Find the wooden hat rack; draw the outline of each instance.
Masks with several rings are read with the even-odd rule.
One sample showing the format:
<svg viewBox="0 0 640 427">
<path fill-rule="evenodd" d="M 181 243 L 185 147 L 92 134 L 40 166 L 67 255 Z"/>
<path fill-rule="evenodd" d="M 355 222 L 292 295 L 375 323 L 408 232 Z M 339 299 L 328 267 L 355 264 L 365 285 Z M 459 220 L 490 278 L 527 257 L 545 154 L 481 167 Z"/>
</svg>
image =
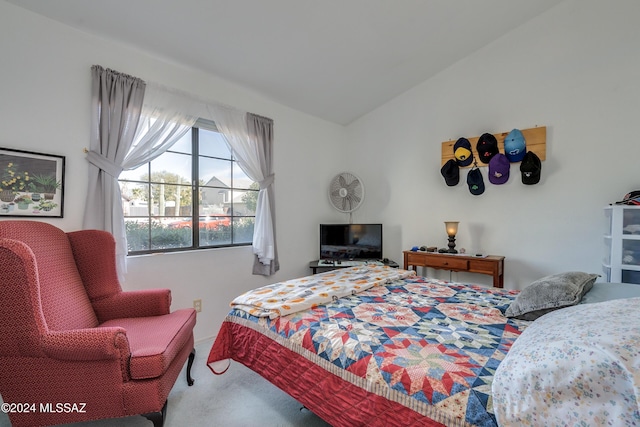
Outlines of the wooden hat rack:
<svg viewBox="0 0 640 427">
<path fill-rule="evenodd" d="M 526 150 L 534 152 L 543 162 L 546 158 L 546 126 L 524 129 L 520 129 L 525 139 Z M 449 159 L 455 159 L 453 148 L 457 140 L 451 140 L 442 143 L 441 164 L 442 167 Z M 476 148 L 477 142 L 480 136 L 474 137 L 466 137 L 470 143 L 475 161 L 469 165 L 460 167 L 472 167 L 476 164 L 478 167 L 489 166 L 478 160 L 479 158 Z M 511 131 L 493 134 L 498 142 L 499 152 L 504 154 L 504 139 Z"/>
</svg>

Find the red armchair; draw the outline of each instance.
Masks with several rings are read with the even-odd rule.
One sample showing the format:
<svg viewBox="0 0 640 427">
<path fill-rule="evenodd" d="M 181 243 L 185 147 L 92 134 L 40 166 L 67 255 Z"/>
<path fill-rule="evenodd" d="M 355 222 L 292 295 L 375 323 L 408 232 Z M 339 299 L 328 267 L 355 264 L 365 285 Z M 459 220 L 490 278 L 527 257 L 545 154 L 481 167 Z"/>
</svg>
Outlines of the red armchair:
<svg viewBox="0 0 640 427">
<path fill-rule="evenodd" d="M 0 393 L 4 402 L 30 406 L 8 413 L 13 426 L 40 426 L 136 415 L 142 415 L 153 421 L 155 427 L 163 426 L 167 397 L 187 359 L 187 382 L 193 384 L 190 372 L 195 354 L 193 332 L 196 320 L 195 310 L 189 308 L 170 312 L 171 295 L 168 289 L 123 292 L 117 277 L 115 262 L 115 242 L 110 233 L 96 230 L 87 230 L 67 233 L 46 222 L 0 220 Z"/>
</svg>

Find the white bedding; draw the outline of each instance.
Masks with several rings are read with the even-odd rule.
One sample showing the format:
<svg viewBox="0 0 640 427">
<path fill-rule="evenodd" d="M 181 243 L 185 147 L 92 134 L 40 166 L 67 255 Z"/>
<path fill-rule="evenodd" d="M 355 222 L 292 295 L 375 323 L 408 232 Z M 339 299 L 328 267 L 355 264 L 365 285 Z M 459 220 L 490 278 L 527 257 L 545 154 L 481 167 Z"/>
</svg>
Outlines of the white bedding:
<svg viewBox="0 0 640 427">
<path fill-rule="evenodd" d="M 516 341 L 496 371 L 492 387 L 493 400 L 496 417 L 500 426 L 640 426 L 640 298 L 629 298 L 564 308 L 542 316 L 531 324 Z"/>
<path fill-rule="evenodd" d="M 355 267 L 345 268 L 268 285 L 247 292 L 234 299 L 231 303 L 231 307 L 239 309 L 257 317 L 266 317 L 275 318 L 324 304 L 345 296 L 356 294 L 377 285 L 415 275 L 415 271 L 403 270 L 383 265 L 365 265 Z"/>
</svg>

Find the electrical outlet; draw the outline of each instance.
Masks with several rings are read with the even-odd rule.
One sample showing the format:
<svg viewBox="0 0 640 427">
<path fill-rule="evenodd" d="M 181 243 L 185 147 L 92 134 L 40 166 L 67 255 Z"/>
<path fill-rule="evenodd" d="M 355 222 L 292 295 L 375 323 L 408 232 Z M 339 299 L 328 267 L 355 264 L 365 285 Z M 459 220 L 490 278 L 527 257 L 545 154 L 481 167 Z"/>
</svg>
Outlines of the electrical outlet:
<svg viewBox="0 0 640 427">
<path fill-rule="evenodd" d="M 193 307 L 196 311 L 197 312 L 201 312 L 202 310 L 202 301 L 201 299 L 197 299 L 193 301 Z"/>
</svg>

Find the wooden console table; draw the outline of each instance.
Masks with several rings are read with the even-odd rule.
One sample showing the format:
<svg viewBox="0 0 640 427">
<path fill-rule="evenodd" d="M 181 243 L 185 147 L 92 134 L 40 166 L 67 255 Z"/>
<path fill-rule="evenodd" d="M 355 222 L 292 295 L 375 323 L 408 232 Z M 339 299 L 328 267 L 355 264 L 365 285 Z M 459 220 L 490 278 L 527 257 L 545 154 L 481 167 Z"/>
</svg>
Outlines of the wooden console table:
<svg viewBox="0 0 640 427">
<path fill-rule="evenodd" d="M 415 271 L 418 267 L 430 267 L 436 269 L 440 269 L 459 272 L 465 272 L 485 274 L 493 276 L 493 286 L 499 288 L 504 288 L 504 256 L 489 255 L 484 257 L 436 253 L 434 252 L 427 252 L 403 251 L 404 257 L 404 269 L 411 269 Z"/>
</svg>

